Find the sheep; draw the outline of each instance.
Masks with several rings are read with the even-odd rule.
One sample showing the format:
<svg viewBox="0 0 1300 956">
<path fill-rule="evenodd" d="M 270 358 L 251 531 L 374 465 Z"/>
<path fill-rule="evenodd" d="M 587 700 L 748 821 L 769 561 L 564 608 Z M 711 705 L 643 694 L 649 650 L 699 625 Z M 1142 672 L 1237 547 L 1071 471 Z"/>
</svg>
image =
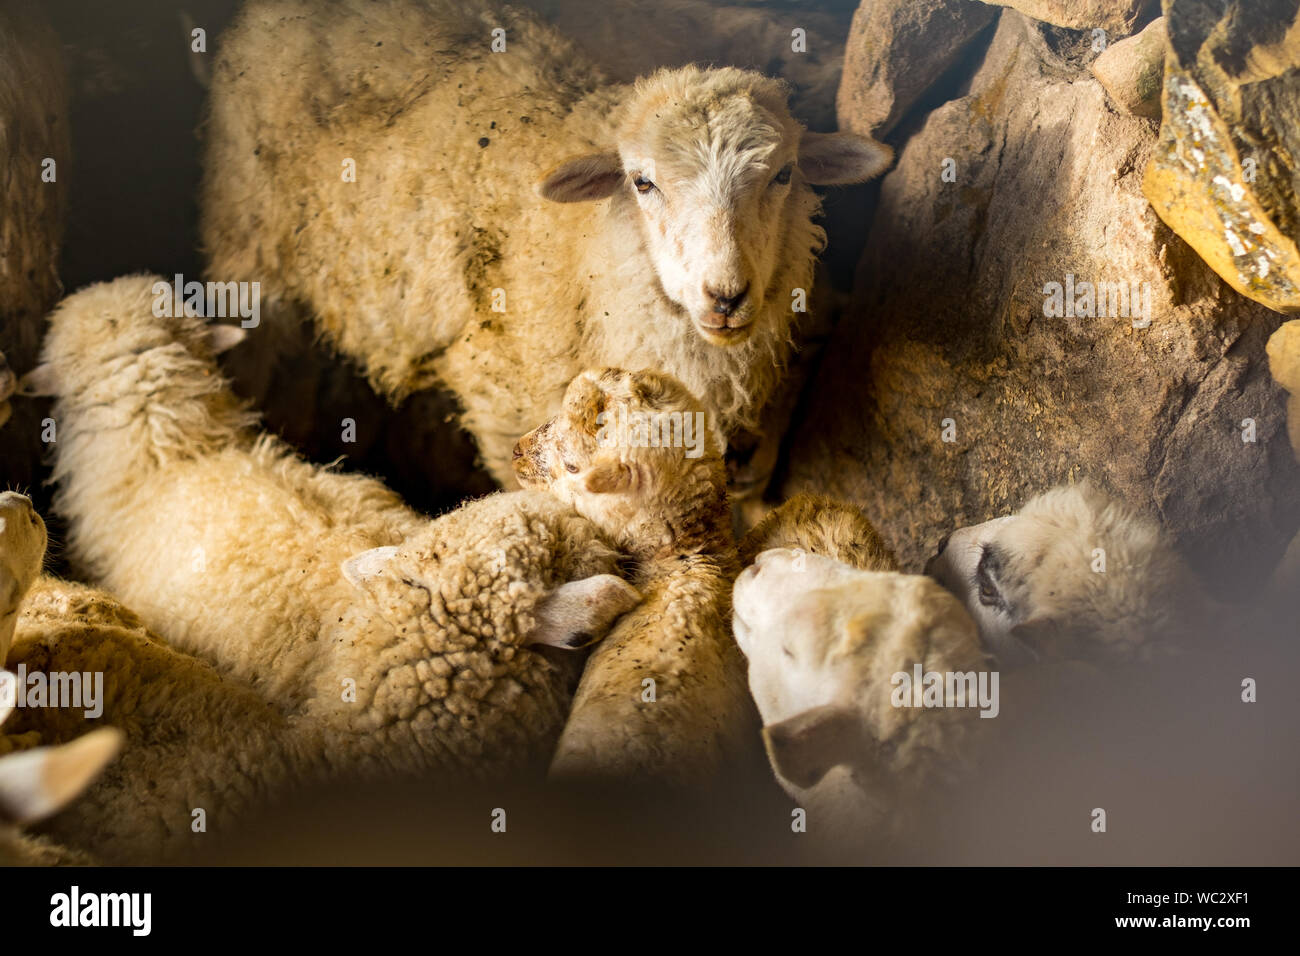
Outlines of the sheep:
<svg viewBox="0 0 1300 956">
<path fill-rule="evenodd" d="M 632 583 L 643 596 L 642 603 L 619 620 L 588 660 L 551 765 L 551 777 L 652 782 L 674 788 L 706 788 L 732 767 L 743 767 L 748 742 L 756 737 L 755 715 L 744 689 L 743 664 L 728 627 L 728 594 L 737 569 L 722 457 L 706 423 L 704 405 L 676 380 L 658 372 L 605 369 L 584 371 L 568 388 L 560 414 L 521 438 L 513 454 L 516 472 L 523 487 L 544 489 L 590 519 L 639 564 Z"/>
<path fill-rule="evenodd" d="M 974 675 L 976 685 L 996 689 L 975 625 L 958 600 L 929 577 L 902 574 L 866 519 L 853 507 L 826 499 L 801 496 L 778 509 L 747 537 L 748 549 L 783 540 L 799 546 L 762 549 L 736 580 L 733 597 L 735 637 L 748 662 L 748 685 L 763 721 L 762 734 L 776 779 L 808 816 L 808 830 L 833 843 L 897 831 L 912 806 L 926 790 L 958 780 L 977 736 L 977 709 L 943 697 L 944 707 L 921 707 L 895 675 L 904 674 Z"/>
<path fill-rule="evenodd" d="M 659 0 L 651 11 L 634 0 L 608 0 L 597 5 L 580 5 L 564 0 L 527 0 L 523 5 L 533 8 L 614 80 L 627 83 L 662 66 L 678 66 L 693 62 L 773 70 L 793 86 L 791 109 L 812 129 L 835 129 L 836 100 L 852 12 L 851 8 L 832 11 L 807 8 L 780 11 L 702 0 Z M 803 30 L 803 50 L 795 49 L 794 29 Z M 645 30 L 647 17 L 653 29 Z"/>
<path fill-rule="evenodd" d="M 111 727 L 92 731 L 72 742 L 53 747 L 36 748 L 0 758 L 0 866 L 85 866 L 95 862 L 93 857 L 77 849 L 60 845 L 47 837 L 24 834 L 17 830 L 17 825 L 34 822 L 57 812 L 80 793 L 114 757 L 121 744 L 121 733 Z M 11 696 L 17 678 L 11 673 L 0 670 L 0 724 L 4 723 L 14 706 Z"/>
<path fill-rule="evenodd" d="M 1065 659 L 1100 663 L 1144 659 L 1165 654 L 1204 630 L 1221 609 L 1202 594 L 1191 573 L 1155 524 L 1086 481 L 1051 489 L 1028 501 L 1017 514 L 957 530 L 945 539 L 925 569 L 961 599 L 978 624 L 984 642 L 1004 666 L 1015 667 L 1032 660 Z"/>
<path fill-rule="evenodd" d="M 40 573 L 47 543 L 47 534 L 44 524 L 36 513 L 29 498 L 15 492 L 0 493 L 0 668 L 4 667 L 11 644 L 21 601 Z"/>
<path fill-rule="evenodd" d="M 488 495 L 432 522 L 411 510 L 377 480 L 310 465 L 272 436 L 261 433 L 215 369 L 213 352 L 241 337 L 235 326 L 207 326 L 199 317 L 154 315 L 152 290 L 168 288 L 164 279 L 137 275 L 90 287 L 67 299 L 52 313 L 41 365 L 23 379 L 28 390 L 56 395 L 55 508 L 69 520 L 68 551 L 75 565 L 130 606 L 148 627 L 178 649 L 214 663 L 223 675 L 242 681 L 292 719 L 311 721 L 330 737 L 330 759 L 359 773 L 445 772 L 493 775 L 542 764 L 560 730 L 578 668 L 575 660 L 554 659 L 531 645 L 545 640 L 568 647 L 598 635 L 637 597 L 615 574 L 619 556 L 591 523 L 549 495 L 519 492 Z M 560 586 L 601 576 L 595 592 L 567 596 Z M 571 633 L 547 633 L 557 623 Z"/>
<path fill-rule="evenodd" d="M 809 134 L 790 116 L 782 83 L 736 68 L 664 70 L 633 85 L 609 85 L 560 35 L 524 11 L 487 2 L 342 2 L 322 8 L 305 0 L 253 0 L 224 34 L 215 69 L 207 122 L 201 222 L 210 278 L 260 282 L 264 325 L 275 327 L 305 305 L 326 339 L 362 366 L 373 385 L 393 400 L 439 384 L 462 403 L 461 424 L 475 437 L 483 463 L 502 487 L 513 487 L 510 452 L 517 436 L 559 408 L 568 381 L 588 366 L 656 367 L 674 376 L 702 399 L 721 440 L 757 424 L 788 357 L 794 320 L 811 287 L 815 257 L 826 236 L 813 220 L 821 205 L 810 185 L 861 182 L 882 172 L 893 156 L 887 147 L 853 134 Z"/>
<path fill-rule="evenodd" d="M 11 406 L 6 402 L 10 380 L 4 369 L 7 364 L 21 371 L 36 361 L 44 315 L 58 298 L 60 286 L 58 270 L 63 231 L 70 152 L 67 85 L 60 41 L 35 2 L 11 2 L 0 5 L 0 151 L 5 171 L 0 183 L 0 350 L 8 359 L 0 362 L 0 427 L 13 416 L 0 435 L 0 481 L 11 486 L 35 486 L 40 455 L 42 409 L 35 405 Z"/>
</svg>

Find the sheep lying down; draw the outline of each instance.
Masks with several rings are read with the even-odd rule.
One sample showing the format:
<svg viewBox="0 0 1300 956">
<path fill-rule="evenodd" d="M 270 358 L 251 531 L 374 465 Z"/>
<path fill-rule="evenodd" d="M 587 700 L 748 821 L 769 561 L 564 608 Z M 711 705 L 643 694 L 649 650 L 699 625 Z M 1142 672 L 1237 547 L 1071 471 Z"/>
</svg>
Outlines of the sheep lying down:
<svg viewBox="0 0 1300 956">
<path fill-rule="evenodd" d="M 728 597 L 737 566 L 726 487 L 726 469 L 708 427 L 688 427 L 707 418 L 702 403 L 677 380 L 656 372 L 606 369 L 584 372 L 569 385 L 560 414 L 520 439 L 515 449 L 514 470 L 525 488 L 542 488 L 573 507 L 609 535 L 617 547 L 637 561 L 633 583 L 645 598 L 639 606 L 622 617 L 589 658 L 550 769 L 553 776 L 606 780 L 648 780 L 662 785 L 706 787 L 744 764 L 746 753 L 757 740 L 755 716 L 744 687 L 743 665 L 728 625 Z"/>
<path fill-rule="evenodd" d="M 166 281 L 145 275 L 93 286 L 69 298 L 52 314 L 41 366 L 25 379 L 30 390 L 55 394 L 57 509 L 69 520 L 68 553 L 81 570 L 132 607 L 147 626 L 174 647 L 210 662 L 223 674 L 247 684 L 289 719 L 311 723 L 323 734 L 322 758 L 337 771 L 492 775 L 545 761 L 564 721 L 580 661 L 537 647 L 542 643 L 572 646 L 599 636 L 638 596 L 617 577 L 618 554 L 598 527 L 552 496 L 528 491 L 488 496 L 434 521 L 414 512 L 378 481 L 308 464 L 276 438 L 260 431 L 218 373 L 213 352 L 236 341 L 239 330 L 154 313 L 152 287 Z"/>
<path fill-rule="evenodd" d="M 748 662 L 749 687 L 763 720 L 763 739 L 778 782 L 807 813 L 809 832 L 836 840 L 863 835 L 900 823 L 901 811 L 929 786 L 954 778 L 967 759 L 969 738 L 979 721 L 978 693 L 966 707 L 928 707 L 910 690 L 917 674 L 975 674 L 975 688 L 988 687 L 990 667 L 974 624 L 957 599 L 928 577 L 899 574 L 875 537 L 855 532 L 866 522 L 854 508 L 814 499 L 794 499 L 757 530 L 761 538 L 796 541 L 842 555 L 860 566 L 797 546 L 765 549 L 737 579 L 733 594 L 733 626 L 736 639 Z M 814 527 L 803 525 L 813 512 L 821 512 Z M 848 543 L 834 535 L 851 534 Z"/>
</svg>

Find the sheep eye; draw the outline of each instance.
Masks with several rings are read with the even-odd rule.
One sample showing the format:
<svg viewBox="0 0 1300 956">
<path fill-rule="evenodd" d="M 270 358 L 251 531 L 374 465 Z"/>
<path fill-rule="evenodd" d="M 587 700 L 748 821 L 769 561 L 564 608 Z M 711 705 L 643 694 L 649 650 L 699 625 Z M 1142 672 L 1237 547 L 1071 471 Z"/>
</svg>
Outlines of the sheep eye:
<svg viewBox="0 0 1300 956">
<path fill-rule="evenodd" d="M 988 582 L 981 582 L 978 592 L 980 603 L 986 606 L 995 606 L 998 602 L 998 592 Z"/>
<path fill-rule="evenodd" d="M 638 192 L 643 193 L 647 193 L 657 188 L 653 182 L 638 174 L 633 181 L 634 185 Z"/>
<path fill-rule="evenodd" d="M 776 175 L 772 181 L 775 184 L 783 185 L 790 183 L 793 168 L 793 164 L 786 164 Z"/>
<path fill-rule="evenodd" d="M 579 470 L 578 466 L 574 464 L 570 463 L 565 463 L 565 467 L 568 472 L 576 474 Z"/>
</svg>

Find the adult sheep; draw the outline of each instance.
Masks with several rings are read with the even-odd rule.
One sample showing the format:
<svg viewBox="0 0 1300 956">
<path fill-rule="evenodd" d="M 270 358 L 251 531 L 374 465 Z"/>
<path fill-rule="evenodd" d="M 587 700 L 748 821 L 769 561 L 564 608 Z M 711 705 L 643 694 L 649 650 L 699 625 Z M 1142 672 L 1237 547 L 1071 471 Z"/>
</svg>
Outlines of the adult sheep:
<svg viewBox="0 0 1300 956">
<path fill-rule="evenodd" d="M 373 385 L 394 400 L 439 383 L 455 393 L 486 465 L 503 486 L 514 486 L 510 453 L 517 436 L 560 407 L 566 384 L 586 366 L 655 367 L 677 378 L 703 400 L 719 438 L 755 429 L 791 349 L 794 321 L 810 288 L 824 231 L 812 221 L 821 203 L 809 185 L 862 182 L 881 172 L 892 158 L 888 147 L 851 134 L 810 134 L 790 115 L 784 84 L 751 71 L 689 67 L 662 71 L 633 85 L 610 85 L 561 35 L 528 12 L 490 2 L 343 2 L 322 6 L 302 0 L 253 0 L 224 35 L 213 78 L 201 206 L 211 280 L 259 282 L 270 321 L 290 321 L 292 302 L 310 309 L 327 340 L 363 366 Z"/>
</svg>

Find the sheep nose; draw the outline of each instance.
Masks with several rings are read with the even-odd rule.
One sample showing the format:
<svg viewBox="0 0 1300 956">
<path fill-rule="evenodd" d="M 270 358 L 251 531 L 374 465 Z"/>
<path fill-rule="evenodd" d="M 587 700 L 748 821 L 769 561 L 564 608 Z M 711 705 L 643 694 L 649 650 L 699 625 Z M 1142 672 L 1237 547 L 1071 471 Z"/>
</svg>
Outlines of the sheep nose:
<svg viewBox="0 0 1300 956">
<path fill-rule="evenodd" d="M 938 544 L 935 556 L 936 557 L 943 554 L 950 540 L 951 534 L 947 534 L 942 538 Z"/>
<path fill-rule="evenodd" d="M 523 457 L 524 453 L 521 446 L 521 442 L 516 442 L 512 451 L 512 460 L 517 460 Z"/>
<path fill-rule="evenodd" d="M 729 316 L 736 310 L 747 294 L 749 287 L 748 282 L 740 291 L 734 294 L 728 295 L 707 285 L 704 286 L 704 292 L 713 302 L 712 310 L 724 316 Z"/>
</svg>

